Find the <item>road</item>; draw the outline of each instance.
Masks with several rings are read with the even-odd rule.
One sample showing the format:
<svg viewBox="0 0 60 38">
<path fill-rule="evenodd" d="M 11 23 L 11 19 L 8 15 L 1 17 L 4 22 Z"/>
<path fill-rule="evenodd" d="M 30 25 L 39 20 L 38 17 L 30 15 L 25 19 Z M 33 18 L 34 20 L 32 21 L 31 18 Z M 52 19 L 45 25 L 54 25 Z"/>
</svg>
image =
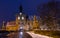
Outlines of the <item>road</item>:
<svg viewBox="0 0 60 38">
<path fill-rule="evenodd" d="M 19 38 L 32 38 L 32 36 L 25 32 L 23 33 L 20 34 L 19 32 Z M 23 37 L 21 37 L 21 34 L 23 34 Z"/>
<path fill-rule="evenodd" d="M 32 32 L 23 32 L 23 36 L 22 38 L 52 38 L 53 37 L 43 36 L 45 35 L 36 34 Z M 21 38 L 21 35 L 22 33 L 18 32 L 14 32 L 7 35 L 9 36 L 5 38 L 20 38 Z M 4 38 L 6 37 L 2 37 Z"/>
<path fill-rule="evenodd" d="M 37 34 L 31 32 L 27 32 L 28 34 L 32 36 L 32 38 L 54 38 L 52 37 L 47 36 L 43 35 Z"/>
</svg>

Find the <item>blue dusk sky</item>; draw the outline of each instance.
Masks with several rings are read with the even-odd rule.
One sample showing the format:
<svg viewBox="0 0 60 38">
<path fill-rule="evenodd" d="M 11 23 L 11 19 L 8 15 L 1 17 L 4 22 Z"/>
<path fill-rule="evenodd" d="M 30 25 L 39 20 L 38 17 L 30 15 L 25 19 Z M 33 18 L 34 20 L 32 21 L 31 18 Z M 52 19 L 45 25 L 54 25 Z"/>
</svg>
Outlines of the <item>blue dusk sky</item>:
<svg viewBox="0 0 60 38">
<path fill-rule="evenodd" d="M 37 7 L 40 3 L 41 4 L 47 3 L 52 1 L 50 0 L 0 0 L 0 25 L 4 19 L 4 21 L 14 20 L 15 18 L 16 13 L 19 13 L 19 7 L 21 3 L 23 7 L 23 12 L 28 15 L 33 15 L 37 13 Z M 56 0 L 58 1 L 60 0 Z"/>
</svg>

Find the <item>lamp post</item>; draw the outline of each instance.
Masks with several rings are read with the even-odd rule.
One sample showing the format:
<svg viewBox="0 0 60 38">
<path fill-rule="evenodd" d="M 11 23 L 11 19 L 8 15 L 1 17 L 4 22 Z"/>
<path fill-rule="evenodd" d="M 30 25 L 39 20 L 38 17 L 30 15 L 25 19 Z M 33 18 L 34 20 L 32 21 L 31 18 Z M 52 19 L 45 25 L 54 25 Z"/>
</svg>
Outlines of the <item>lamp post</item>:
<svg viewBox="0 0 60 38">
<path fill-rule="evenodd" d="M 20 19 L 20 23 L 19 32 L 19 38 L 23 38 L 23 33 L 24 27 L 23 29 L 24 23 L 24 17 L 22 13 L 20 13 L 18 19 L 19 21 Z"/>
</svg>

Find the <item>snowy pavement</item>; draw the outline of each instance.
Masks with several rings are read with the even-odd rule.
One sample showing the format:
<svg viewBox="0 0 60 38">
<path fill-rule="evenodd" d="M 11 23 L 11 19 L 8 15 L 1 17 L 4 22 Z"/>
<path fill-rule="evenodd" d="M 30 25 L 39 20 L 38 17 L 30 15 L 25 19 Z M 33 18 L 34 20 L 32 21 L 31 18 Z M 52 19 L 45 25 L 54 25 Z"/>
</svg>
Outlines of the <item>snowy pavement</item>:
<svg viewBox="0 0 60 38">
<path fill-rule="evenodd" d="M 54 38 L 52 37 L 47 36 L 43 35 L 37 34 L 30 32 L 26 32 L 29 34 L 34 38 Z"/>
</svg>

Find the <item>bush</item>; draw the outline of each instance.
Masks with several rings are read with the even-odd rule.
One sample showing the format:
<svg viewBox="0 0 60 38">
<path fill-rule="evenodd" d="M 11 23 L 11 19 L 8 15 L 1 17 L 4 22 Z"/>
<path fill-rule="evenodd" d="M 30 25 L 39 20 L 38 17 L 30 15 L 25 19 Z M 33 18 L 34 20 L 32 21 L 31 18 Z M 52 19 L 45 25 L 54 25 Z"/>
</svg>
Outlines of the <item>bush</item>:
<svg viewBox="0 0 60 38">
<path fill-rule="evenodd" d="M 51 34 L 55 36 L 60 36 L 60 31 L 55 31 Z"/>
<path fill-rule="evenodd" d="M 39 30 L 34 30 L 35 33 L 45 35 L 54 37 L 55 36 L 60 36 L 60 31 L 47 31 L 41 30 L 43 31 Z"/>
</svg>

